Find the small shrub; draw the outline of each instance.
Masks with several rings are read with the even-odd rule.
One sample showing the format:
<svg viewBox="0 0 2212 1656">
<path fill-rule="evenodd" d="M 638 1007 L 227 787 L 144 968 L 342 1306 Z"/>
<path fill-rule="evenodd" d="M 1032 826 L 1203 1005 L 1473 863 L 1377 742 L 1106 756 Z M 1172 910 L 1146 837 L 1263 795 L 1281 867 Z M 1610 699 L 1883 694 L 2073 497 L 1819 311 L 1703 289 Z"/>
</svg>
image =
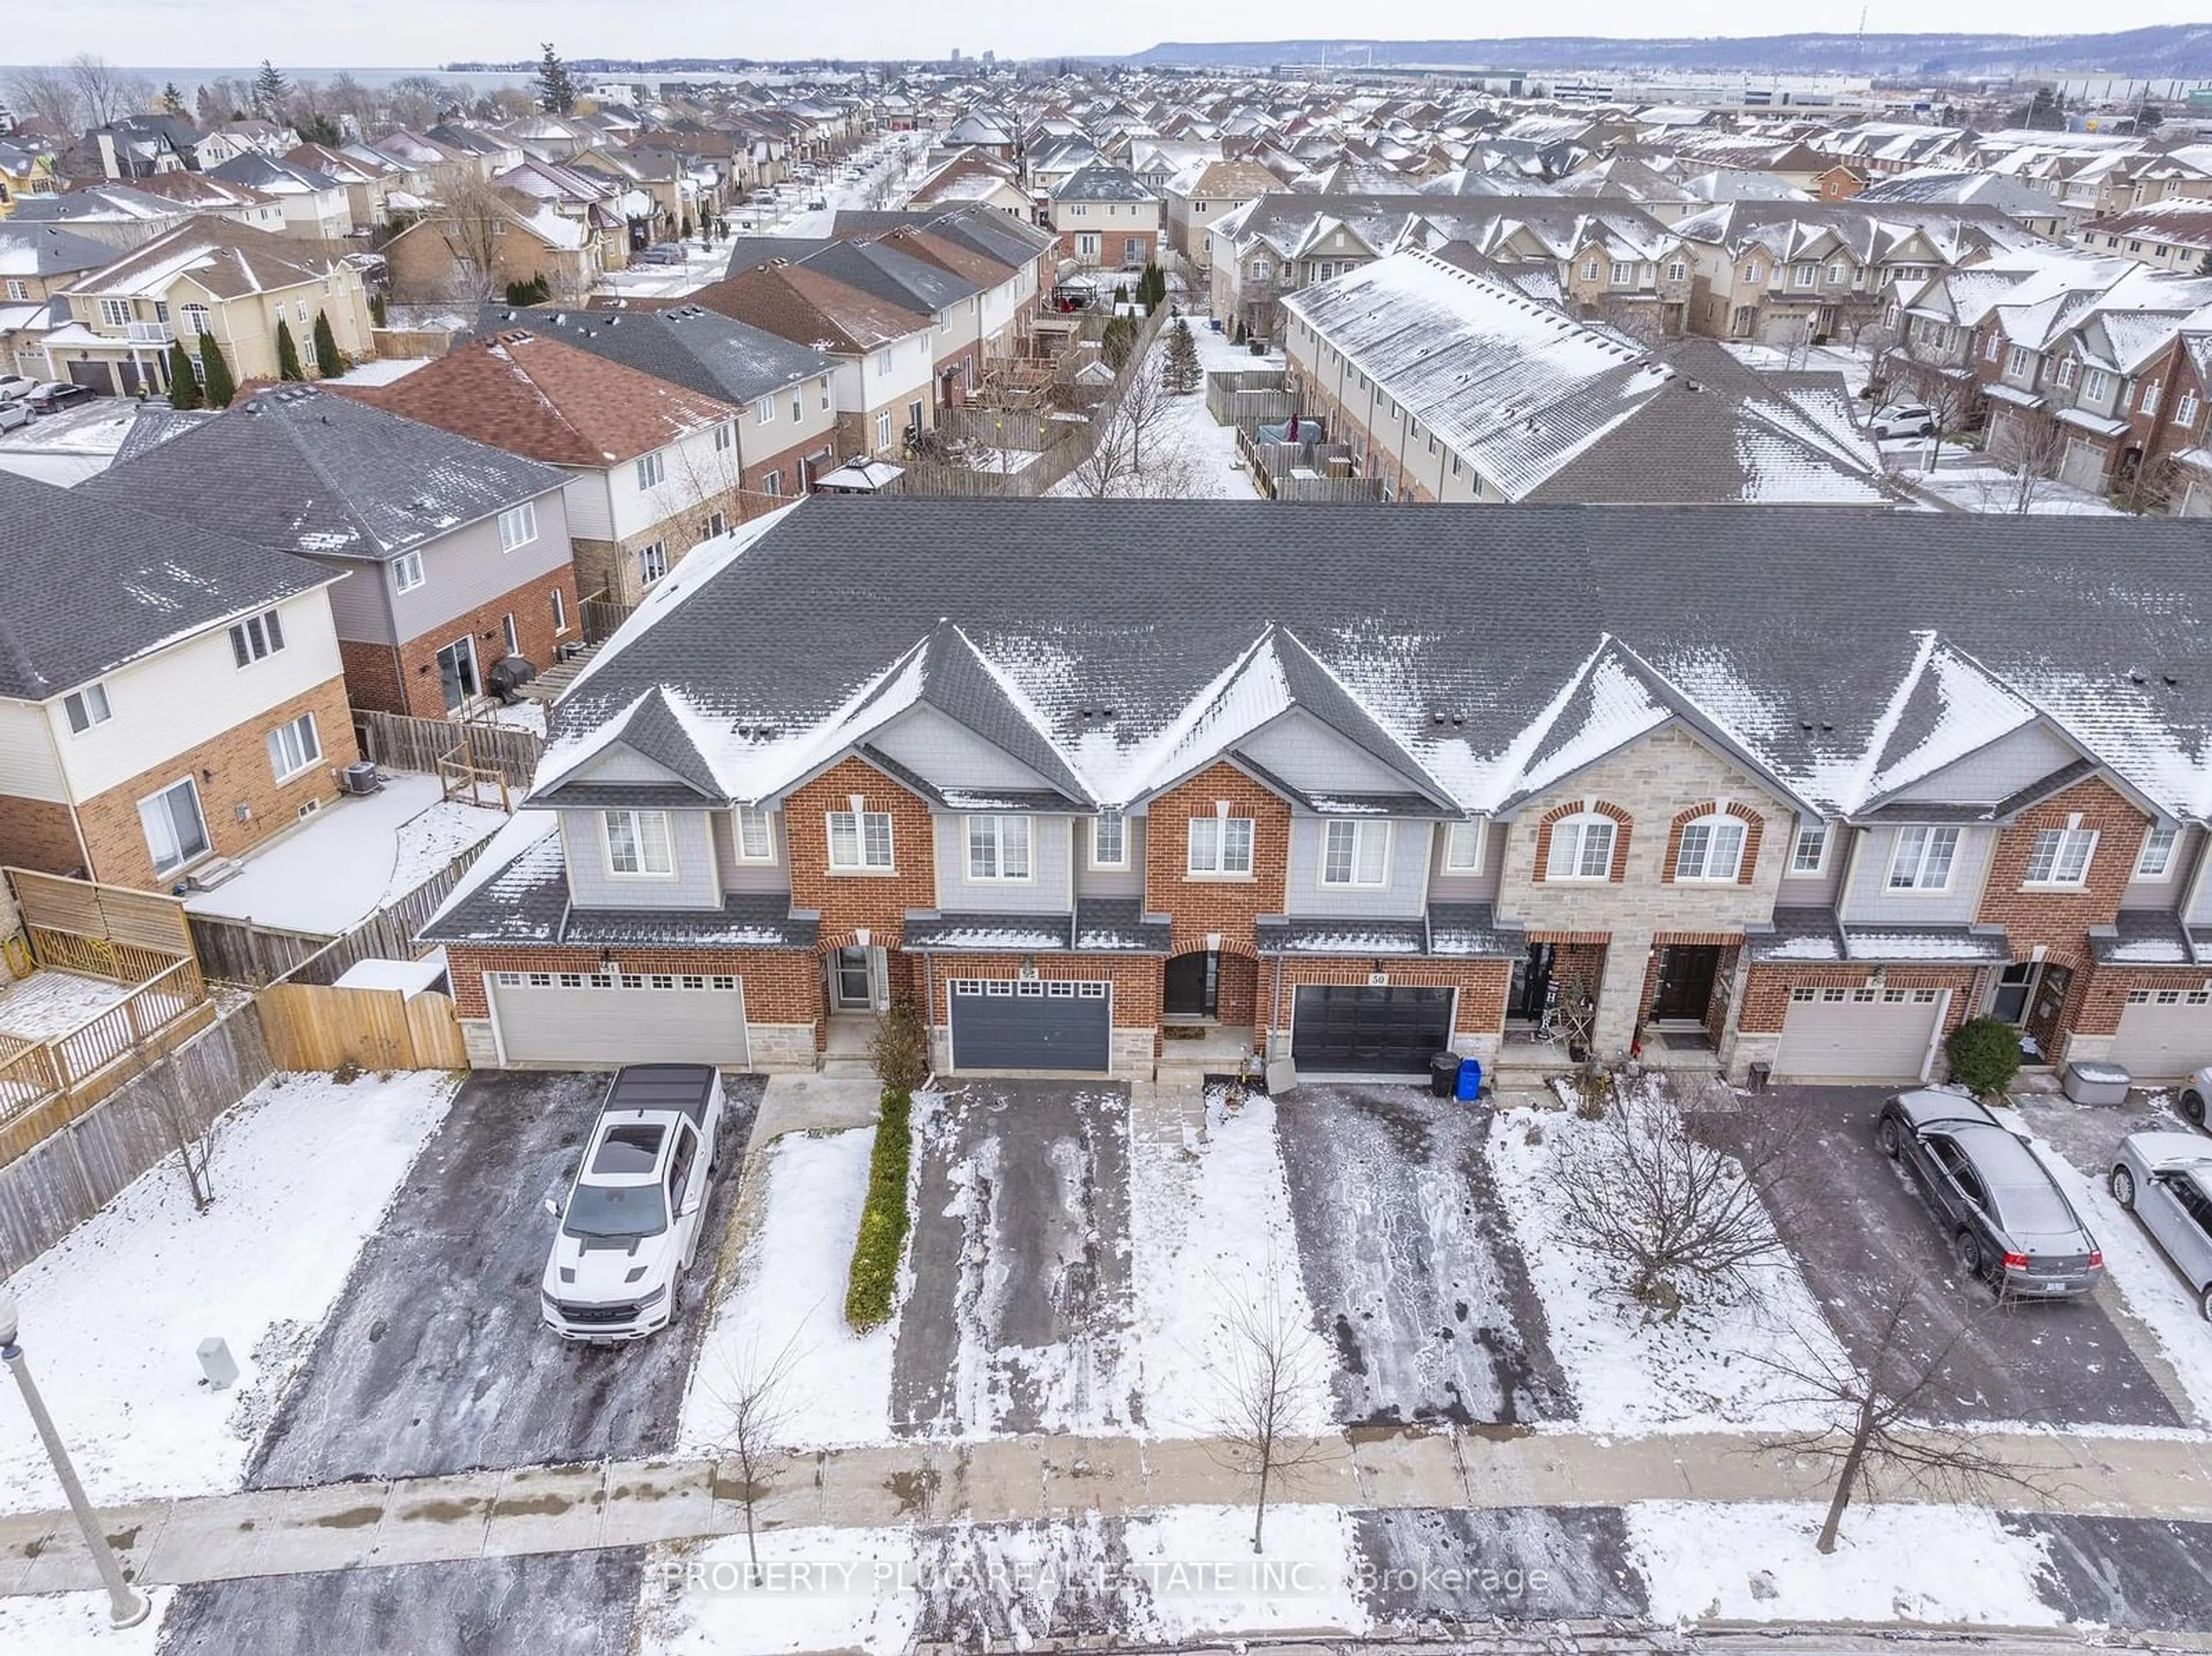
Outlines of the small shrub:
<svg viewBox="0 0 2212 1656">
<path fill-rule="evenodd" d="M 331 1071 L 334 1081 L 338 1084 L 349 1086 L 359 1078 L 363 1072 L 361 1065 L 348 1058 Z"/>
<path fill-rule="evenodd" d="M 849 1272 L 845 1317 L 855 1330 L 865 1332 L 883 1324 L 892 1315 L 909 1221 L 908 1177 L 911 1157 L 911 1100 L 906 1090 L 888 1089 L 883 1094 L 871 1158 L 869 1180 Z"/>
<path fill-rule="evenodd" d="M 1946 1040 L 1946 1052 L 1953 1078 L 1980 1097 L 1999 1099 L 2008 1092 L 2019 1071 L 2021 1061 L 2019 1030 L 2008 1022 L 1992 1016 L 1980 1016 L 1964 1022 Z"/>
<path fill-rule="evenodd" d="M 869 1062 L 886 1089 L 908 1094 L 921 1087 L 930 1071 L 929 1034 L 926 1018 L 917 1001 L 903 997 L 890 1006 L 868 1044 Z"/>
</svg>

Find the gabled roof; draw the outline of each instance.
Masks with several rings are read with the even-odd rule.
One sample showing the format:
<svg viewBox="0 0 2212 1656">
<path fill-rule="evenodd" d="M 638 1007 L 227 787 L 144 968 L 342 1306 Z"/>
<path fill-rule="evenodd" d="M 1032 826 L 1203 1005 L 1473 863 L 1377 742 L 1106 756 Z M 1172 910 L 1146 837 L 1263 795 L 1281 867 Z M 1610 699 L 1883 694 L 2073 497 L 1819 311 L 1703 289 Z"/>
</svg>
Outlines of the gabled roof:
<svg viewBox="0 0 2212 1656">
<path fill-rule="evenodd" d="M 609 798 L 575 778 L 613 747 L 624 747 L 676 777 L 685 789 L 702 800 L 717 801 L 720 797 L 716 778 L 686 725 L 659 687 L 647 689 L 621 717 L 605 727 L 595 743 L 568 756 L 557 769 L 550 767 L 538 778 L 529 796 L 532 804 L 604 804 Z M 637 798 L 633 786 L 620 796 L 628 801 Z"/>
<path fill-rule="evenodd" d="M 67 290 L 73 294 L 166 297 L 177 280 L 188 277 L 215 297 L 226 299 L 283 290 L 324 281 L 336 262 L 307 251 L 307 245 L 214 217 L 198 215 L 86 276 Z"/>
<path fill-rule="evenodd" d="M 629 311 L 568 311 L 488 305 L 480 314 L 477 338 L 523 328 L 541 338 L 555 338 L 696 393 L 742 406 L 772 391 L 828 374 L 835 366 L 832 359 L 817 350 L 702 306 L 685 304 L 665 309 Z"/>
<path fill-rule="evenodd" d="M 860 355 L 932 328 L 931 315 L 906 306 L 893 304 L 823 272 L 801 264 L 774 263 L 733 272 L 690 295 L 692 302 L 765 329 L 785 338 L 836 354 Z"/>
<path fill-rule="evenodd" d="M 114 259 L 115 247 L 76 234 L 58 225 L 0 219 L 0 277 L 51 276 L 94 269 Z"/>
<path fill-rule="evenodd" d="M 1159 197 L 1127 168 L 1095 163 L 1086 165 L 1072 173 L 1049 193 L 1057 201 L 1079 201 L 1154 202 Z"/>
</svg>

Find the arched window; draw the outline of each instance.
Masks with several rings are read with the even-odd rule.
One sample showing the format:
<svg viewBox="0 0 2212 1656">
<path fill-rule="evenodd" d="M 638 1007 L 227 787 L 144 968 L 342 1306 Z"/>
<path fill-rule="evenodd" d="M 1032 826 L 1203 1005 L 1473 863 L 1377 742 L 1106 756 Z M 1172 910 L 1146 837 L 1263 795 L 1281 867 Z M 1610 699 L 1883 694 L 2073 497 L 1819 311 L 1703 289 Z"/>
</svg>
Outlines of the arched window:
<svg viewBox="0 0 2212 1656">
<path fill-rule="evenodd" d="M 1717 811 L 1681 825 L 1673 877 L 1678 882 L 1735 882 L 1741 870 L 1746 841 L 1747 824 L 1740 818 Z"/>
<path fill-rule="evenodd" d="M 1600 881 L 1610 879 L 1619 825 L 1611 818 L 1595 812 L 1586 812 L 1562 818 L 1552 824 L 1544 877 L 1548 881 L 1585 880 Z"/>
</svg>

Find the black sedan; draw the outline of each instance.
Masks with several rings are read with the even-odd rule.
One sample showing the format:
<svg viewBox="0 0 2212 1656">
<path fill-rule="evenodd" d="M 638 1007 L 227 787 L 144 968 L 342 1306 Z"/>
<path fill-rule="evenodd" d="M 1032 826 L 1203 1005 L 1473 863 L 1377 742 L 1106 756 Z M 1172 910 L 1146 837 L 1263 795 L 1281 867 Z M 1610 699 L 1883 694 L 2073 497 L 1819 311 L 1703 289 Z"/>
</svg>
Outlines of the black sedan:
<svg viewBox="0 0 2212 1656">
<path fill-rule="evenodd" d="M 1936 1089 L 1918 1089 L 1888 1098 L 1877 1120 L 1876 1140 L 1884 1154 L 1901 1162 L 1948 1233 L 1959 1268 L 1970 1277 L 1989 1280 L 2000 1294 L 2023 1299 L 2063 1298 L 2089 1292 L 2104 1273 L 2102 1253 L 2043 1163 L 1988 1107 L 1965 1094 Z"/>
<path fill-rule="evenodd" d="M 90 400 L 94 393 L 87 386 L 70 382 L 48 382 L 40 385 L 31 393 L 28 400 L 34 411 L 43 414 L 52 413 L 76 403 Z"/>
</svg>

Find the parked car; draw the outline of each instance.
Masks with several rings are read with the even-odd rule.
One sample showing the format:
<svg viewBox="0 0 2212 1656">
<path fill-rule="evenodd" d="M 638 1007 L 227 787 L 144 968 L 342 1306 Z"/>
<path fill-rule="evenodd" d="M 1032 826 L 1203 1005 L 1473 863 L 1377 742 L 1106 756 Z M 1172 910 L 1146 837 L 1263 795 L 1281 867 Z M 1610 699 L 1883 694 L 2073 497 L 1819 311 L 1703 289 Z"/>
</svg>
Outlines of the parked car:
<svg viewBox="0 0 2212 1656">
<path fill-rule="evenodd" d="M 683 247 L 673 244 L 658 244 L 646 247 L 633 256 L 633 263 L 657 265 L 682 265 L 685 261 L 686 256 Z"/>
<path fill-rule="evenodd" d="M 1886 1101 L 1876 1123 L 1877 1143 L 1885 1155 L 1903 1162 L 1951 1237 L 1954 1257 L 1962 1273 L 1990 1282 L 1999 1293 L 2024 1300 L 2066 1297 L 2089 1292 L 2103 1275 L 2103 1253 L 2039 1158 L 1985 1106 L 1962 1093 L 1924 1088 L 1893 1096 Z"/>
<path fill-rule="evenodd" d="M 606 1345 L 641 1338 L 668 1325 L 683 1277 L 696 1252 L 726 1119 L 726 1099 L 719 1071 L 706 1065 L 647 1065 L 624 1067 L 614 1076 L 564 1201 L 555 1188 L 544 1204 L 560 1221 L 541 1282 L 542 1320 L 565 1339 Z"/>
<path fill-rule="evenodd" d="M 2182 1114 L 2192 1124 L 2202 1126 L 2206 1124 L 2208 1101 L 2212 1101 L 2212 1065 L 2196 1071 L 2180 1089 L 2179 1106 Z"/>
<path fill-rule="evenodd" d="M 30 402 L 26 397 L 0 401 L 0 433 L 27 426 L 34 416 Z"/>
<path fill-rule="evenodd" d="M 2123 1139 L 2109 1180 L 2114 1200 L 2135 1213 L 2190 1285 L 2207 1320 L 2212 1320 L 2212 1143 L 2190 1133 L 2154 1131 L 2130 1134 Z"/>
<path fill-rule="evenodd" d="M 41 382 L 18 374 L 0 374 L 0 403 L 27 399 Z"/>
<path fill-rule="evenodd" d="M 52 413 L 75 403 L 90 400 L 94 393 L 88 387 L 70 382 L 46 382 L 38 385 L 30 395 L 29 401 L 33 409 L 40 413 Z"/>
<path fill-rule="evenodd" d="M 1938 429 L 1938 422 L 1932 409 L 1922 404 L 1892 404 L 1878 409 L 1872 417 L 1869 428 L 1870 434 L 1880 440 L 1933 436 Z"/>
</svg>

